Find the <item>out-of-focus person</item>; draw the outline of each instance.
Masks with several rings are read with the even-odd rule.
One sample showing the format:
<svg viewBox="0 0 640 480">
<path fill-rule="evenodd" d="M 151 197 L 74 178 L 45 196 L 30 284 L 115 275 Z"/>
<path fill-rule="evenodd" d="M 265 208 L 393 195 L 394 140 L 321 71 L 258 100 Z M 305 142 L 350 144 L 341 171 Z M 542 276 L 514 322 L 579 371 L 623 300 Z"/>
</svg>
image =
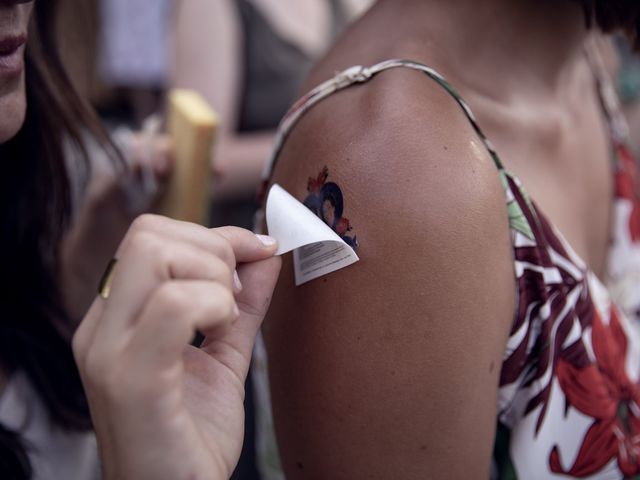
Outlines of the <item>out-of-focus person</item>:
<svg viewBox="0 0 640 480">
<path fill-rule="evenodd" d="M 322 54 L 348 23 L 370 5 L 370 0 L 177 0 L 175 5 L 174 44 L 171 66 L 171 85 L 196 89 L 204 95 L 222 117 L 222 125 L 214 158 L 217 177 L 214 186 L 213 224 L 235 224 L 250 228 L 255 207 L 255 193 L 265 161 L 272 143 L 275 128 L 295 97 L 314 60 Z"/>
<path fill-rule="evenodd" d="M 118 146 L 123 162 L 114 164 L 88 133 L 84 134 L 84 148 L 88 150 L 89 164 L 84 164 L 81 153 L 68 142 L 64 146 L 72 189 L 72 209 L 71 226 L 62 243 L 61 285 L 69 314 L 78 322 L 85 314 L 94 297 L 94 288 L 104 264 L 111 258 L 133 219 L 140 214 L 155 210 L 165 182 L 171 170 L 171 147 L 167 138 L 135 129 L 140 123 L 140 118 L 158 109 L 160 103 L 151 101 L 145 109 L 134 98 L 162 97 L 165 85 L 166 55 L 162 22 L 169 23 L 165 13 L 154 10 L 151 15 L 133 15 L 140 2 L 128 2 L 128 8 L 117 2 L 101 2 L 97 0 L 66 0 L 61 2 L 55 25 L 62 63 L 69 78 L 82 100 L 102 110 L 101 120 L 108 127 L 111 139 Z M 121 46 L 123 42 L 128 44 L 128 50 Z"/>
<path fill-rule="evenodd" d="M 91 249 L 72 248 L 67 254 L 88 269 L 104 272 L 97 297 L 97 285 L 87 278 L 96 300 L 74 339 L 74 350 L 87 387 L 88 403 L 70 345 L 77 321 L 69 314 L 60 275 L 65 266 L 64 242 L 74 215 L 73 169 L 80 165 L 89 168 L 91 156 L 100 151 L 116 169 L 123 169 L 120 154 L 95 116 L 75 91 L 63 69 L 57 52 L 56 1 L 0 0 L 0 12 L 0 192 L 0 476 L 7 480 L 98 479 L 112 480 L 198 478 L 227 479 L 239 455 L 243 426 L 243 385 L 256 332 L 263 317 L 279 268 L 279 259 L 272 259 L 276 241 L 236 228 L 210 229 L 157 216 L 139 216 L 107 268 L 96 266 Z M 98 207 L 87 221 L 113 225 Z M 201 349 L 188 346 L 197 329 L 206 335 Z M 99 463 L 92 426 L 96 429 L 102 459 Z"/>
<path fill-rule="evenodd" d="M 100 34 L 98 44 L 98 71 L 101 81 L 110 87 L 120 89 L 129 102 L 135 125 L 141 125 L 143 120 L 160 109 L 166 88 L 168 71 L 169 30 L 173 4 L 172 0 L 99 0 Z"/>
</svg>

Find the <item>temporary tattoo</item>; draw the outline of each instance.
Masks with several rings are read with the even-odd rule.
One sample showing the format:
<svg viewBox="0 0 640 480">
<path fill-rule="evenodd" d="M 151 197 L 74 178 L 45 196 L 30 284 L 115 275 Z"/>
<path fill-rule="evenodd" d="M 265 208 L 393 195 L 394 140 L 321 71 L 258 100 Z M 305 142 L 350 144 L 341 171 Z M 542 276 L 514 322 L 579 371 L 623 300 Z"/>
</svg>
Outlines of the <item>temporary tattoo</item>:
<svg viewBox="0 0 640 480">
<path fill-rule="evenodd" d="M 342 191 L 336 183 L 327 181 L 329 174 L 328 168 L 325 166 L 315 179 L 311 177 L 308 179 L 307 190 L 309 194 L 304 201 L 304 205 L 308 207 L 312 212 L 326 223 L 330 227 L 351 247 L 355 249 L 359 246 L 356 235 L 351 236 L 346 234 L 352 231 L 352 227 L 348 219 L 343 216 L 344 204 Z"/>
</svg>

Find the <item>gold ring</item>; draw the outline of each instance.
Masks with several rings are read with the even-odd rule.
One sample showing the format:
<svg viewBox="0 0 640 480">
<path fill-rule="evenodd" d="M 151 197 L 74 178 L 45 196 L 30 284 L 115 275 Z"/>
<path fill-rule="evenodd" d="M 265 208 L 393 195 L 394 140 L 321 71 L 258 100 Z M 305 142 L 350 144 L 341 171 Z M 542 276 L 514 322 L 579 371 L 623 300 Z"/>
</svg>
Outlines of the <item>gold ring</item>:
<svg viewBox="0 0 640 480">
<path fill-rule="evenodd" d="M 111 290 L 112 279 L 113 279 L 114 268 L 117 262 L 117 258 L 112 258 L 108 264 L 102 277 L 99 283 L 98 292 L 103 299 L 107 299 L 109 297 Z"/>
</svg>

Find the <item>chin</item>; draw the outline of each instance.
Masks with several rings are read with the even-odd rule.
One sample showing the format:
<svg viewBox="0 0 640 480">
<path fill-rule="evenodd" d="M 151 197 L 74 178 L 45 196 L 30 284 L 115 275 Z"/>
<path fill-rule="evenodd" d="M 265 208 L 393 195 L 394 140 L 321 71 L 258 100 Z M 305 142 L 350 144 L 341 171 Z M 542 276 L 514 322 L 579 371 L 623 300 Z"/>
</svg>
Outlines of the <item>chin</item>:
<svg viewBox="0 0 640 480">
<path fill-rule="evenodd" d="M 17 134 L 21 128 L 24 122 L 26 113 L 26 98 L 24 88 L 20 88 L 15 91 L 5 94 L 0 93 L 0 144 L 7 142 Z"/>
</svg>

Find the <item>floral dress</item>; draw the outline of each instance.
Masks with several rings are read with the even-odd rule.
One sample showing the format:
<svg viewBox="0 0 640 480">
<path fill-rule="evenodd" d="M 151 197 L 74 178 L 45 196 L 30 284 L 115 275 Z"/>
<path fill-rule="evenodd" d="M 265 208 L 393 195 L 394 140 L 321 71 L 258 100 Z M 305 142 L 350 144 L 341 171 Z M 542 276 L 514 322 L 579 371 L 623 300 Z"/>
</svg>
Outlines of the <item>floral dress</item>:
<svg viewBox="0 0 640 480">
<path fill-rule="evenodd" d="M 353 67 L 322 84 L 300 100 L 282 121 L 273 154 L 266 171 L 268 177 L 287 136 L 300 117 L 315 104 L 338 90 L 366 81 L 383 71 L 396 68 L 410 68 L 421 72 L 447 91 L 462 109 L 492 157 L 504 187 L 513 251 L 517 295 L 514 319 L 504 354 L 499 384 L 497 425 L 491 477 L 505 479 L 587 478 L 594 479 L 615 479 L 640 476 L 640 321 L 640 222 L 639 175 L 627 144 L 626 125 L 619 112 L 615 95 L 591 54 L 604 112 L 609 120 L 615 179 L 611 240 L 606 277 L 598 279 L 529 197 L 517 178 L 504 169 L 496 152 L 482 131 L 469 108 L 446 80 L 431 68 L 413 61 L 389 60 L 369 68 Z M 271 422 L 264 346 L 260 343 L 256 350 L 255 375 L 259 407 L 258 446 L 264 479 L 282 478 Z"/>
</svg>

